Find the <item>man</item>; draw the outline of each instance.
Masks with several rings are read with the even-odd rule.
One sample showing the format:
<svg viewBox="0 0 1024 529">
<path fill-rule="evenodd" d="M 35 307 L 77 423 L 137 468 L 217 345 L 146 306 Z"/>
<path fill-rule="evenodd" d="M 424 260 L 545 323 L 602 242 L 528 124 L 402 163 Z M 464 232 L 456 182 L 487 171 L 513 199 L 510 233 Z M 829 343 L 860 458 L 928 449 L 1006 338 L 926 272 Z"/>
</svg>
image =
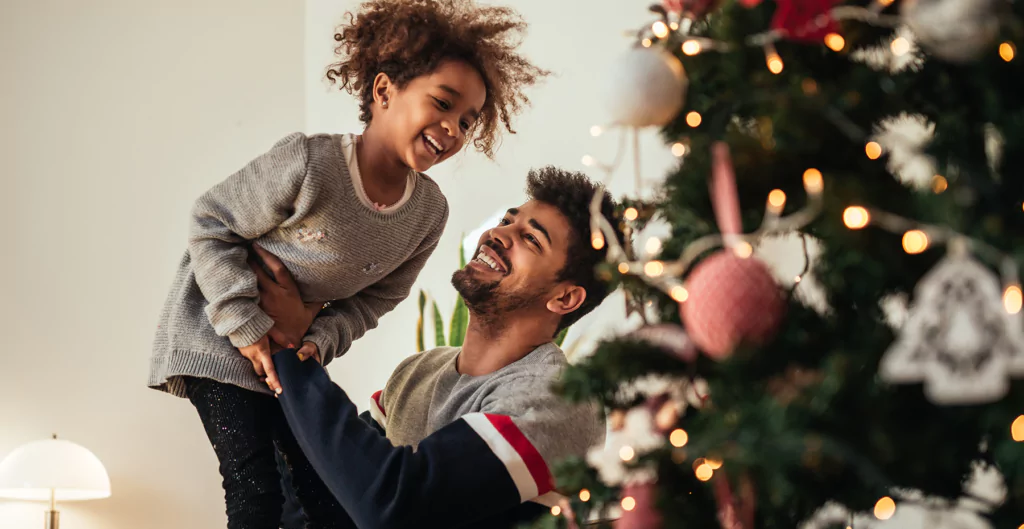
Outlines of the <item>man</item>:
<svg viewBox="0 0 1024 529">
<path fill-rule="evenodd" d="M 439 348 L 409 357 L 399 365 L 382 391 L 374 394 L 369 412 L 360 417 L 355 406 L 318 363 L 305 361 L 290 348 L 273 356 L 284 393 L 279 397 L 289 423 L 303 451 L 347 513 L 353 526 L 361 529 L 416 527 L 509 527 L 546 513 L 557 501 L 549 466 L 568 456 L 583 456 L 590 447 L 603 442 L 604 426 L 600 410 L 591 405 L 572 405 L 549 391 L 568 362 L 552 340 L 557 333 L 596 307 L 607 294 L 607 288 L 594 277 L 594 269 L 605 253 L 591 248 L 588 204 L 597 188 L 582 175 L 548 167 L 528 174 L 528 202 L 507 212 L 500 224 L 482 235 L 474 259 L 453 275 L 452 282 L 465 301 L 471 317 L 462 348 Z M 301 313 L 299 294 L 279 261 L 258 249 L 273 277 L 254 266 L 261 285 L 261 302 L 268 314 Z M 611 197 L 604 194 L 601 211 L 611 222 L 614 206 Z M 279 317 L 276 324 L 287 327 L 302 318 Z M 301 334 L 310 321 L 300 321 L 300 329 L 283 329 Z"/>
</svg>

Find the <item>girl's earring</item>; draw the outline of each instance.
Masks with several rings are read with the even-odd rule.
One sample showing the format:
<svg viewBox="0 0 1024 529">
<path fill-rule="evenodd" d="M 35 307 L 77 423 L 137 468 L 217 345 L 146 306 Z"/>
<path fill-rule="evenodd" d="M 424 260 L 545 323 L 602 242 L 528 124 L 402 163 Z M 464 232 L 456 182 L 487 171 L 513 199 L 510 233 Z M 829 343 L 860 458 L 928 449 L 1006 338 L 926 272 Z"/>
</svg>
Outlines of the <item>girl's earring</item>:
<svg viewBox="0 0 1024 529">
<path fill-rule="evenodd" d="M 382 106 L 383 108 L 387 108 L 388 106 L 388 102 L 387 100 L 383 100 L 382 102 Z"/>
</svg>

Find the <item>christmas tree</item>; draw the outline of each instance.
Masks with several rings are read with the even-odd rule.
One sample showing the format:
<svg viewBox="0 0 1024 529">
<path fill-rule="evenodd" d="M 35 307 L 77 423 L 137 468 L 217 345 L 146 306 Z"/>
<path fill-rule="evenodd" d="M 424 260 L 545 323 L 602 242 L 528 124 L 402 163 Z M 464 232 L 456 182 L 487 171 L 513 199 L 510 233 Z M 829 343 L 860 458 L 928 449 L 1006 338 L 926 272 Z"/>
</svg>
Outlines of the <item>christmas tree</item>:
<svg viewBox="0 0 1024 529">
<path fill-rule="evenodd" d="M 568 399 L 600 401 L 610 412 L 610 443 L 555 469 L 558 489 L 569 498 L 537 524 L 544 527 L 613 526 L 620 529 L 673 527 L 726 529 L 872 527 L 908 509 L 926 512 L 922 527 L 1024 527 L 1024 344 L 1018 271 L 1024 256 L 1024 73 L 1014 45 L 1024 37 L 1024 4 L 1007 0 L 669 0 L 650 8 L 654 15 L 610 77 L 615 124 L 625 129 L 658 126 L 680 164 L 666 177 L 656 200 L 623 199 L 622 227 L 634 242 L 622 248 L 596 215 L 592 235 L 595 248 L 608 247 L 608 262 L 597 272 L 627 291 L 628 309 L 645 315 L 647 326 L 606 342 L 567 371 L 559 389 Z M 774 240 L 806 264 L 798 274 L 780 278 L 763 249 Z M 669 225 L 671 238 L 644 240 L 651 222 Z M 975 479 L 995 474 L 994 485 L 978 488 Z"/>
</svg>

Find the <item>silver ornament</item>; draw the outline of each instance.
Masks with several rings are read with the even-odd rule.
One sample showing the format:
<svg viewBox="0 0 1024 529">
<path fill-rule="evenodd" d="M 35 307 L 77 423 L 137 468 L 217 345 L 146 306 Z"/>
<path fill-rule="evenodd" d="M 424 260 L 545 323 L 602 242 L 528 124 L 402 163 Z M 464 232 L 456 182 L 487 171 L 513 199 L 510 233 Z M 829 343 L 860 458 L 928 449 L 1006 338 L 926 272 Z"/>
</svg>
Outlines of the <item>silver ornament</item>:
<svg viewBox="0 0 1024 529">
<path fill-rule="evenodd" d="M 663 126 L 673 120 L 682 108 L 688 83 L 682 64 L 677 58 L 660 46 L 655 45 L 650 47 L 636 47 L 631 49 L 614 62 L 604 94 L 604 99 L 611 123 L 615 125 L 634 127 Z"/>
<path fill-rule="evenodd" d="M 921 46 L 934 56 L 951 62 L 964 63 L 976 59 L 989 48 L 999 32 L 1000 21 L 996 7 L 1000 0 L 904 0 L 901 13 L 906 24 L 917 37 Z"/>
</svg>

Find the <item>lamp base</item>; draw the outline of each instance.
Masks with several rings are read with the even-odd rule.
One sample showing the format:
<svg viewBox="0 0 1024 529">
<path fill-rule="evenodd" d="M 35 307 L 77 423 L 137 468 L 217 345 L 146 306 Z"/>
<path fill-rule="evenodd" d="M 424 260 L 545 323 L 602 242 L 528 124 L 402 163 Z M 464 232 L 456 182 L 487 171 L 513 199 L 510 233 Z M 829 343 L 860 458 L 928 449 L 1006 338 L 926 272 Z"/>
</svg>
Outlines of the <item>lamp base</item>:
<svg viewBox="0 0 1024 529">
<path fill-rule="evenodd" d="M 45 512 L 45 529 L 59 529 L 59 511 L 55 510 L 49 510 Z"/>
</svg>

